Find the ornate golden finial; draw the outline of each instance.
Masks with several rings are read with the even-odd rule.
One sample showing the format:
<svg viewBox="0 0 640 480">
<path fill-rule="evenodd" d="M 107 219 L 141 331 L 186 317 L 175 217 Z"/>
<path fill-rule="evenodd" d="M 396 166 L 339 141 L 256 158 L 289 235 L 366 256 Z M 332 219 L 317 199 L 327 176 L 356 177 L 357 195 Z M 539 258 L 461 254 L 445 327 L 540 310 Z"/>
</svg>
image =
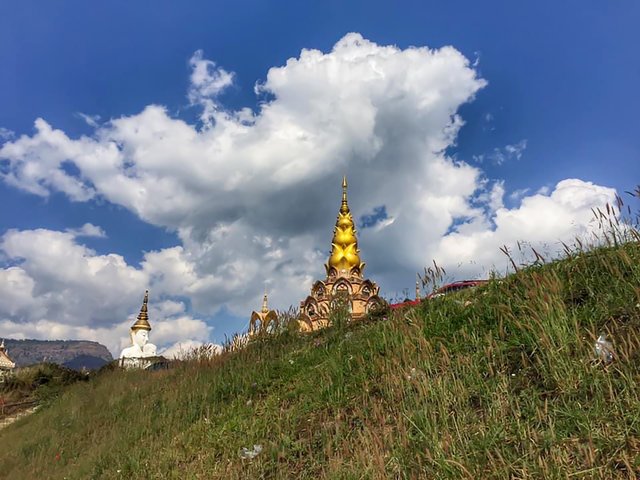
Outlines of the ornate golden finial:
<svg viewBox="0 0 640 480">
<path fill-rule="evenodd" d="M 151 327 L 148 320 L 148 290 L 146 290 L 141 309 L 139 314 L 138 314 L 136 322 L 132 325 L 131 330 L 135 330 L 142 329 L 150 331 Z"/>
<path fill-rule="evenodd" d="M 261 312 L 266 314 L 269 311 L 268 306 L 268 297 L 266 291 L 265 292 L 263 298 L 263 300 Z"/>
<path fill-rule="evenodd" d="M 350 212 L 347 201 L 347 181 L 346 176 L 343 176 L 342 187 L 343 190 L 342 195 L 342 201 L 340 211 L 340 213 L 346 214 Z"/>
<path fill-rule="evenodd" d="M 345 175 L 342 182 L 342 203 L 338 214 L 332 242 L 332 251 L 328 262 L 325 266 L 329 276 L 332 268 L 336 270 L 336 275 L 350 275 L 354 273 L 361 275 L 364 265 L 360 260 L 355 227 L 350 211 L 347 200 L 347 181 Z M 353 271 L 357 268 L 357 272 Z"/>
<path fill-rule="evenodd" d="M 415 299 L 418 300 L 422 299 L 421 298 L 420 293 L 419 281 L 416 281 L 416 285 L 415 290 L 416 295 Z"/>
</svg>

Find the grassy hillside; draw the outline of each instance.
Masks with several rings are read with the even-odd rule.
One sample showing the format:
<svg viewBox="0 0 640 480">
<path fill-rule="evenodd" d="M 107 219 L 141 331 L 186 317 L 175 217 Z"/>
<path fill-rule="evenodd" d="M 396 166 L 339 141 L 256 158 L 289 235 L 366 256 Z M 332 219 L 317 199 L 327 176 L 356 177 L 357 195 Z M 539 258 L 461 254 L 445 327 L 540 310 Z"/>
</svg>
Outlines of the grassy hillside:
<svg viewBox="0 0 640 480">
<path fill-rule="evenodd" d="M 341 325 L 307 337 L 286 333 L 253 343 L 241 352 L 224 354 L 211 360 L 183 362 L 167 372 L 107 371 L 91 381 L 72 385 L 64 394 L 32 415 L 0 431 L 0 474 L 10 478 L 213 478 L 236 479 L 271 478 L 456 478 L 635 478 L 640 472 L 640 247 L 637 241 L 587 252 L 574 252 L 562 261 L 531 266 L 501 281 L 426 302 L 419 307 L 355 325 Z M 605 332 L 613 342 L 614 360 L 608 365 L 594 358 L 594 341 Z"/>
<path fill-rule="evenodd" d="M 18 368 L 0 384 L 0 421 L 30 407 L 48 402 L 62 393 L 66 387 L 76 382 L 89 380 L 89 375 L 52 363 L 43 363 L 25 367 Z"/>
</svg>

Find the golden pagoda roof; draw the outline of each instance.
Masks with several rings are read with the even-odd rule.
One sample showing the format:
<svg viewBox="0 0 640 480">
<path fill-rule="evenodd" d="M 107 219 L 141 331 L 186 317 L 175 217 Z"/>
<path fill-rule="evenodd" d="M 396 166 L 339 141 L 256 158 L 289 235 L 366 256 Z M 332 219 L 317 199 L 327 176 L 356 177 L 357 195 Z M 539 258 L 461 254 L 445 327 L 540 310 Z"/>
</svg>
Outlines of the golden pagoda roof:
<svg viewBox="0 0 640 480">
<path fill-rule="evenodd" d="M 361 274 L 365 264 L 360 261 L 355 225 L 348 205 L 347 196 L 347 182 L 346 177 L 343 177 L 342 188 L 342 200 L 340 209 L 337 218 L 332 241 L 332 250 L 326 267 L 328 275 L 333 267 L 338 275 L 354 273 L 354 267 Z"/>
<path fill-rule="evenodd" d="M 131 330 L 135 330 L 142 329 L 150 331 L 151 327 L 148 318 L 148 290 L 146 290 L 141 309 L 139 314 L 138 314 L 136 322 L 132 325 Z"/>
<path fill-rule="evenodd" d="M 249 326 L 249 335 L 254 335 L 267 330 L 272 322 L 277 322 L 277 314 L 274 310 L 270 310 L 268 306 L 268 298 L 266 290 L 263 297 L 262 307 L 260 312 L 254 311 L 251 314 Z M 257 322 L 261 322 L 259 328 L 255 327 Z"/>
</svg>

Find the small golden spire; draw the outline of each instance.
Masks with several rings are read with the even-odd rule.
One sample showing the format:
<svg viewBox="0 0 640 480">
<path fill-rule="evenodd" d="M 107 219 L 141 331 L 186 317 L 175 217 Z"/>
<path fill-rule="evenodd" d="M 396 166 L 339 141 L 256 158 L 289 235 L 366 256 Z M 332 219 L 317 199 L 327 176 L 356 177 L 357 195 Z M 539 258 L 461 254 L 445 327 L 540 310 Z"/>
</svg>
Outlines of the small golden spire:
<svg viewBox="0 0 640 480">
<path fill-rule="evenodd" d="M 272 322 L 277 322 L 277 313 L 273 310 L 269 310 L 268 305 L 268 297 L 265 284 L 265 292 L 263 296 L 263 300 L 262 307 L 260 312 L 254 311 L 251 314 L 248 333 L 251 336 L 255 335 L 261 332 L 270 332 L 273 328 Z"/>
<path fill-rule="evenodd" d="M 148 290 L 146 290 L 141 309 L 139 314 L 138 314 L 136 322 L 132 325 L 131 330 L 135 330 L 142 329 L 150 331 L 151 327 L 148 320 Z"/>
<path fill-rule="evenodd" d="M 420 293 L 419 281 L 416 281 L 416 285 L 415 290 L 416 295 L 415 299 L 418 300 L 422 299 L 421 298 Z"/>
<path fill-rule="evenodd" d="M 340 211 L 340 213 L 345 214 L 349 213 L 350 211 L 347 201 L 347 181 L 346 176 L 343 176 L 342 187 L 343 190 L 342 195 L 342 201 Z"/>
</svg>

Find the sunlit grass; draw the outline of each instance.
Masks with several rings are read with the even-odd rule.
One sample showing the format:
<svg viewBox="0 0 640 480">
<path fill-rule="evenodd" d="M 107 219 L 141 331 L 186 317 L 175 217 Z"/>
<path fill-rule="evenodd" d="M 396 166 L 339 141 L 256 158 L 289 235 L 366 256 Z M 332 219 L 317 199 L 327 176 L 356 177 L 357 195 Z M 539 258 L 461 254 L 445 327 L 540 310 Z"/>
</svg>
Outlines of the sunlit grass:
<svg viewBox="0 0 640 480">
<path fill-rule="evenodd" d="M 73 385 L 53 403 L 0 432 L 0 472 L 10 478 L 213 478 L 236 479 L 271 478 L 452 478 L 636 478 L 640 470 L 640 249 L 636 230 L 620 227 L 596 247 L 566 247 L 564 260 L 551 262 L 536 258 L 536 263 L 503 279 L 496 278 L 484 286 L 424 302 L 417 308 L 378 315 L 378 319 L 348 325 L 336 316 L 333 328 L 303 337 L 286 328 L 286 317 L 275 334 L 261 337 L 244 348 L 212 357 L 196 354 L 167 372 L 110 371 L 89 382 Z M 595 356 L 594 341 L 602 333 L 613 343 L 614 358 L 610 365 Z M 262 448 L 252 459 L 242 458 L 242 448 L 253 450 L 255 444 Z"/>
</svg>

